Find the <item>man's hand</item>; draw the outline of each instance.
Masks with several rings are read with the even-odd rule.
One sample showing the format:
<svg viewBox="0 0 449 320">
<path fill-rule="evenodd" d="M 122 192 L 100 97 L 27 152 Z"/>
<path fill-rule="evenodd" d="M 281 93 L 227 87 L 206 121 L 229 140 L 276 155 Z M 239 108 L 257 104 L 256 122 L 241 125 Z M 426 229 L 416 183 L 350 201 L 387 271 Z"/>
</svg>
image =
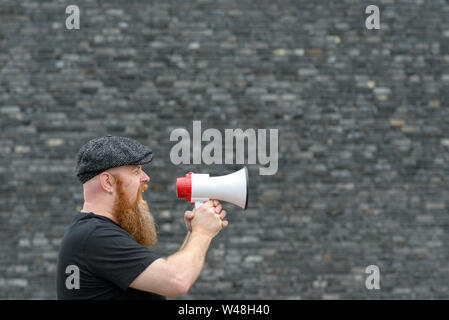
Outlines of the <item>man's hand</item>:
<svg viewBox="0 0 449 320">
<path fill-rule="evenodd" d="M 208 200 L 210 201 L 205 202 L 199 209 L 208 203 L 212 205 L 214 211 L 219 217 L 222 221 L 221 220 L 222 226 L 220 227 L 224 228 L 228 225 L 228 221 L 223 220 L 226 216 L 227 213 L 226 210 L 222 210 L 222 207 L 220 203 L 216 200 Z M 189 232 L 192 232 L 192 227 L 191 222 L 195 216 L 195 211 L 196 213 L 197 209 L 192 210 L 194 211 L 186 211 L 184 215 L 184 218 L 186 226 Z"/>
<path fill-rule="evenodd" d="M 191 221 L 193 219 L 194 215 L 195 214 L 191 211 L 185 211 L 184 218 L 186 226 L 189 232 L 192 232 Z"/>
</svg>

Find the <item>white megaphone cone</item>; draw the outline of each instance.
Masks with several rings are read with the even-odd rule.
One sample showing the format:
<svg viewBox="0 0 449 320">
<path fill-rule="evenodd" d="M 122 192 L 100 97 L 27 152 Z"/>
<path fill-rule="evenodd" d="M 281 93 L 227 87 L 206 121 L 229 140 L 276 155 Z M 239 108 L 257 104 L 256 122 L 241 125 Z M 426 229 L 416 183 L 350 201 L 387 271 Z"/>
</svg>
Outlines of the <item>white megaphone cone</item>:
<svg viewBox="0 0 449 320">
<path fill-rule="evenodd" d="M 187 202 L 195 203 L 195 208 L 199 207 L 205 201 L 212 199 L 220 200 L 232 203 L 246 210 L 248 202 L 248 174 L 247 169 L 246 167 L 234 173 L 223 176 L 211 177 L 207 174 L 196 174 L 191 172 L 187 173 L 185 177 L 181 177 L 177 178 L 176 183 L 177 197 L 186 199 Z"/>
</svg>

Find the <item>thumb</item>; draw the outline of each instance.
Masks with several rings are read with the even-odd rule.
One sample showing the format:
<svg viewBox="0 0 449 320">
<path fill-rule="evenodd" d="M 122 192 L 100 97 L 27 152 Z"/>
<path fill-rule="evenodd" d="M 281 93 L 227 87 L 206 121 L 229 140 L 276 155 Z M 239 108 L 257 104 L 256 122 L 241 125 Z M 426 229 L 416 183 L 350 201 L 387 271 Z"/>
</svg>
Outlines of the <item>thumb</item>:
<svg viewBox="0 0 449 320">
<path fill-rule="evenodd" d="M 193 219 L 194 213 L 191 211 L 186 211 L 185 214 L 185 218 L 191 220 L 189 219 Z"/>
</svg>

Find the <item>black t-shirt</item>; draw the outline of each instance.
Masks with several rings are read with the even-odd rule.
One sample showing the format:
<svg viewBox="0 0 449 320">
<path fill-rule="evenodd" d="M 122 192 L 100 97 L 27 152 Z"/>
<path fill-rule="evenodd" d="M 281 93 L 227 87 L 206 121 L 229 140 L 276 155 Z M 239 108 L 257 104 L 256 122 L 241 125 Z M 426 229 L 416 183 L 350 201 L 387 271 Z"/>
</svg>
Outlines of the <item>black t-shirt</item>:
<svg viewBox="0 0 449 320">
<path fill-rule="evenodd" d="M 165 297 L 152 293 L 129 288 L 130 284 L 154 261 L 160 257 L 148 248 L 137 243 L 132 236 L 109 218 L 92 213 L 80 213 L 76 215 L 65 234 L 60 246 L 57 269 L 57 277 L 56 282 L 58 299 L 165 299 Z"/>
</svg>

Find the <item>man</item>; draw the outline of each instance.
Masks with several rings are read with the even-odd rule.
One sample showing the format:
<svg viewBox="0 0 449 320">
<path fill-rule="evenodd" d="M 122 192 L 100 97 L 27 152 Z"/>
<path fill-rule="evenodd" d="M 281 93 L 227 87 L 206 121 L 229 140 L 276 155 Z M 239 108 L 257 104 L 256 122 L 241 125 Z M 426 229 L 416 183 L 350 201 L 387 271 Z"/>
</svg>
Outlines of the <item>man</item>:
<svg viewBox="0 0 449 320">
<path fill-rule="evenodd" d="M 216 200 L 207 202 L 197 209 L 183 213 L 188 232 L 183 244 L 177 252 L 167 257 L 161 257 L 149 248 L 157 241 L 155 224 L 147 204 L 141 197 L 141 193 L 146 190 L 150 177 L 142 170 L 142 166 L 152 161 L 152 150 L 132 139 L 107 135 L 90 141 L 81 148 L 77 157 L 77 176 L 83 184 L 84 198 L 83 209 L 74 218 L 65 234 L 60 246 L 57 270 L 57 299 L 164 299 L 168 297 L 176 297 L 186 293 L 197 279 L 204 263 L 206 253 L 211 241 L 228 222 L 223 220 L 227 213 Z"/>
</svg>

